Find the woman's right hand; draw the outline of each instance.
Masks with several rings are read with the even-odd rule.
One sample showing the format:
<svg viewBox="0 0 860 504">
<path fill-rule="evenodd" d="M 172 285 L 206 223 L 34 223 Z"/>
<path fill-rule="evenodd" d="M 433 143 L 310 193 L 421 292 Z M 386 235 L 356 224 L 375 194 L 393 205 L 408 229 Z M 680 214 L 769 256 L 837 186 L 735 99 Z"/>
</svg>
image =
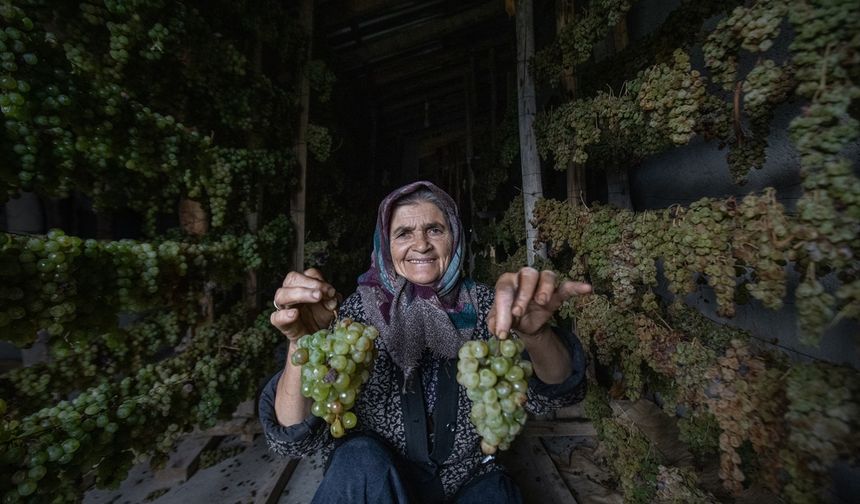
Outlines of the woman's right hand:
<svg viewBox="0 0 860 504">
<path fill-rule="evenodd" d="M 328 328 L 334 317 L 334 312 L 341 297 L 332 285 L 326 282 L 323 276 L 317 269 L 312 268 L 307 270 L 302 274 L 294 271 L 287 274 L 281 287 L 275 292 L 274 303 L 282 308 L 272 313 L 269 321 L 292 342 L 307 334 L 311 334 L 321 329 Z"/>
</svg>

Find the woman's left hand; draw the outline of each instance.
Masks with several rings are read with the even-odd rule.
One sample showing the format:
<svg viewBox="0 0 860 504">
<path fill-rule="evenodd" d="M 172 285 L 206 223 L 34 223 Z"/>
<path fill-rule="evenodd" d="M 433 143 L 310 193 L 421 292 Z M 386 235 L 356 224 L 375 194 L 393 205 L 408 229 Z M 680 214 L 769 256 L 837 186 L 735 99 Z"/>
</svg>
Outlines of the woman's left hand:
<svg viewBox="0 0 860 504">
<path fill-rule="evenodd" d="M 505 273 L 500 276 L 495 287 L 495 300 L 487 319 L 488 329 L 500 339 L 508 338 L 511 328 L 526 338 L 548 331 L 548 321 L 563 303 L 574 295 L 583 295 L 591 292 L 591 286 L 586 283 L 567 280 L 558 285 L 556 273 L 549 270 L 539 271 L 530 267 L 524 267 L 515 273 Z"/>
</svg>

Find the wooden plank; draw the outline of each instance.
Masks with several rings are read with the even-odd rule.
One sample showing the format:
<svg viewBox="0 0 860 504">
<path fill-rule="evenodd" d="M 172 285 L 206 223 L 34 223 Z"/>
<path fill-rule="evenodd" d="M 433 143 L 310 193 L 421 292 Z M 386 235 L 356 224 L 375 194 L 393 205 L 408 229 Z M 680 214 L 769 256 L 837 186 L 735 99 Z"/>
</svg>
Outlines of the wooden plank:
<svg viewBox="0 0 860 504">
<path fill-rule="evenodd" d="M 202 434 L 206 436 L 229 436 L 234 435 L 238 436 L 259 434 L 263 431 L 258 420 L 254 419 L 240 418 L 235 418 L 229 421 L 224 422 L 205 430 Z"/>
<path fill-rule="evenodd" d="M 578 403 L 572 405 L 561 408 L 555 411 L 555 419 L 587 419 L 582 403 Z"/>
<path fill-rule="evenodd" d="M 279 504 L 309 504 L 312 500 L 324 476 L 324 468 L 325 464 L 322 455 L 317 452 L 301 459 L 298 463 L 286 486 L 280 494 Z"/>
<path fill-rule="evenodd" d="M 506 467 L 520 488 L 525 504 L 544 504 L 548 502 L 555 504 L 577 504 L 576 500 L 538 437 L 520 436 L 515 441 L 509 450 L 500 454 L 499 459 Z"/>
<path fill-rule="evenodd" d="M 155 477 L 161 484 L 168 485 L 174 483 L 185 481 L 195 474 L 199 467 L 199 461 L 201 455 L 205 450 L 216 447 L 221 440 L 221 437 L 202 436 L 190 436 L 181 440 L 174 450 L 171 454 L 164 468 L 155 473 Z"/>
<path fill-rule="evenodd" d="M 263 436 L 257 436 L 252 445 L 234 457 L 226 459 L 215 465 L 198 471 L 193 478 L 179 486 L 174 487 L 153 502 L 164 504 L 186 503 L 268 503 L 277 502 L 279 494 L 295 467 L 297 460 L 277 456 L 270 451 Z M 244 443 L 235 437 L 224 440 L 221 448 L 245 447 Z"/>
<path fill-rule="evenodd" d="M 560 436 L 584 436 L 593 437 L 597 435 L 595 428 L 591 422 L 583 421 L 552 421 L 532 420 L 526 423 L 525 428 L 522 435 L 535 437 Z"/>
<path fill-rule="evenodd" d="M 254 504 L 274 504 L 279 502 L 284 489 L 298 465 L 299 459 L 289 459 L 280 469 L 275 471 L 274 475 L 264 483 L 259 493 L 255 497 Z"/>
</svg>

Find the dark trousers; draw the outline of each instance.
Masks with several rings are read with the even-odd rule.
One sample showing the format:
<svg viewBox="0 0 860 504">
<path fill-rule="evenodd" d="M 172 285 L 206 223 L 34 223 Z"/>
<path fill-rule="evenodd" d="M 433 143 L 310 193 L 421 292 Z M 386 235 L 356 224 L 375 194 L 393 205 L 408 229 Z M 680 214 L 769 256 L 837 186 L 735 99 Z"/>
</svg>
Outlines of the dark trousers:
<svg viewBox="0 0 860 504">
<path fill-rule="evenodd" d="M 327 471 L 313 499 L 312 504 L 344 504 L 427 503 L 421 488 L 415 488 L 405 475 L 411 471 L 410 463 L 395 453 L 380 439 L 364 435 L 354 435 L 337 447 L 331 457 Z M 450 502 L 458 504 L 478 504 L 482 503 L 519 504 L 522 500 L 519 490 L 511 478 L 501 471 L 495 471 L 473 479 L 461 488 Z"/>
</svg>

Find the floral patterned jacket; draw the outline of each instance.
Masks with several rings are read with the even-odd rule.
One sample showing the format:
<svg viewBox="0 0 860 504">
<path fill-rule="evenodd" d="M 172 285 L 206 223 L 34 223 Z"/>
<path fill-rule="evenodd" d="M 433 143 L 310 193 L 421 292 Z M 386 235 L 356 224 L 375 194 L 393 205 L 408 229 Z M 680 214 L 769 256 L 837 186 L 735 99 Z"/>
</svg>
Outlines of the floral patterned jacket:
<svg viewBox="0 0 860 504">
<path fill-rule="evenodd" d="M 469 419 L 471 404 L 464 387 L 456 382 L 457 360 L 425 359 L 422 369 L 422 386 L 413 386 L 404 392 L 402 371 L 394 364 L 380 340 L 376 340 L 378 352 L 369 381 L 363 387 L 353 408 L 360 422 L 354 431 L 371 432 L 385 440 L 398 453 L 421 469 L 420 488 L 438 495 L 440 501 L 454 495 L 460 487 L 475 477 L 501 468 L 494 459 L 483 455 L 480 448 L 480 438 Z M 280 376 L 279 371 L 264 388 L 259 401 L 259 416 L 270 449 L 283 456 L 301 457 L 320 450 L 328 457 L 337 444 L 322 419 L 311 416 L 299 424 L 285 428 L 277 422 L 274 409 L 275 389 Z M 556 329 L 571 354 L 573 374 L 561 384 L 547 385 L 534 376 L 530 378 L 525 409 L 534 414 L 545 414 L 554 409 L 578 402 L 584 398 L 586 387 L 585 371 L 586 359 L 580 343 L 575 335 Z M 478 321 L 472 338 L 486 340 L 492 337 L 487 327 L 486 318 L 493 303 L 494 291 L 485 285 L 476 284 Z M 340 316 L 367 323 L 360 295 L 354 294 L 345 300 L 339 310 Z M 428 403 L 433 412 L 427 415 Z"/>
</svg>

